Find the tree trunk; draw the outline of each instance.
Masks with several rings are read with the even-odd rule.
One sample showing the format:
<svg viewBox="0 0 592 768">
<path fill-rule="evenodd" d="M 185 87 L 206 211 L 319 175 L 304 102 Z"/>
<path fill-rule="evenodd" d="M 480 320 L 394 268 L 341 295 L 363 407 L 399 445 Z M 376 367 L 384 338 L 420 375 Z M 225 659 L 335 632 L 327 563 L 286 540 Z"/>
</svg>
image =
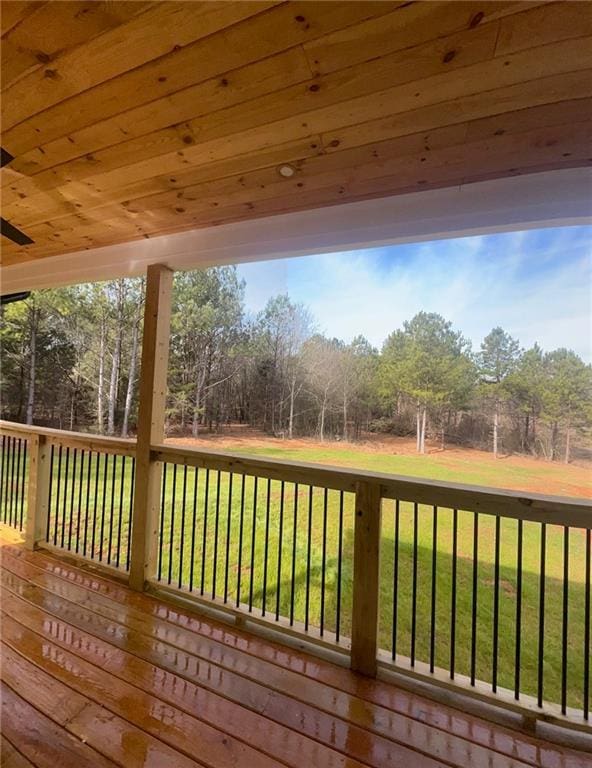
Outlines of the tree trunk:
<svg viewBox="0 0 592 768">
<path fill-rule="evenodd" d="M 33 425 L 33 420 L 35 396 L 36 364 L 37 321 L 37 311 L 34 307 L 31 311 L 30 351 L 29 382 L 26 415 L 26 424 Z"/>
<path fill-rule="evenodd" d="M 558 430 L 558 426 L 557 421 L 554 421 L 552 425 L 551 437 L 551 441 L 550 460 L 554 462 L 556 455 L 556 449 Z"/>
<path fill-rule="evenodd" d="M 112 358 L 112 366 L 111 370 L 108 403 L 108 422 L 107 431 L 109 435 L 113 435 L 115 428 L 115 414 L 118 391 L 119 373 L 120 362 L 121 340 L 119 332 L 117 336 L 115 349 Z"/>
<path fill-rule="evenodd" d="M 321 408 L 320 421 L 320 442 L 324 441 L 325 420 L 326 410 L 327 405 L 328 393 L 327 389 L 325 389 L 323 400 Z"/>
<path fill-rule="evenodd" d="M 344 390 L 343 399 L 343 440 L 347 442 L 348 435 L 348 431 L 347 427 L 348 421 L 347 422 L 348 417 L 347 404 L 347 395 Z"/>
<path fill-rule="evenodd" d="M 499 417 L 499 403 L 496 401 L 494 414 L 493 433 L 493 450 L 494 458 L 498 458 L 498 439 Z"/>
<path fill-rule="evenodd" d="M 70 420 L 69 427 L 70 431 L 74 431 L 75 406 L 75 391 L 73 390 L 71 394 L 70 405 Z"/>
<path fill-rule="evenodd" d="M 293 377 L 291 381 L 290 392 L 290 406 L 289 411 L 288 434 L 288 438 L 292 440 L 293 434 L 294 412 L 295 391 L 296 385 L 296 381 Z"/>
<path fill-rule="evenodd" d="M 416 450 L 418 453 L 421 452 L 421 409 L 418 401 L 416 411 Z"/>
<path fill-rule="evenodd" d="M 124 288 L 123 281 L 119 280 L 117 284 L 117 302 L 116 333 L 115 346 L 112 358 L 112 365 L 109 392 L 108 415 L 108 434 L 113 435 L 115 430 L 115 415 L 118 397 L 121 356 L 124 316 Z"/>
<path fill-rule="evenodd" d="M 139 318 L 136 318 L 136 322 L 134 322 L 132 333 L 132 344 L 130 360 L 128 381 L 123 418 L 122 433 L 122 437 L 128 438 L 129 419 L 134 389 L 137 358 L 139 326 Z"/>
<path fill-rule="evenodd" d="M 426 412 L 427 410 L 424 406 L 422 415 L 421 432 L 421 437 L 420 450 L 421 454 L 425 454 L 425 444 L 426 422 Z"/>
<path fill-rule="evenodd" d="M 104 315 L 101 320 L 100 342 L 99 349 L 99 363 L 98 380 L 97 403 L 97 423 L 98 429 L 101 434 L 104 432 L 104 367 L 105 345 L 105 334 L 106 332 Z"/>
<path fill-rule="evenodd" d="M 566 437 L 565 454 L 564 463 L 568 465 L 570 461 L 571 439 L 571 427 L 568 421 L 566 429 Z"/>
<path fill-rule="evenodd" d="M 195 399 L 192 422 L 192 437 L 197 439 L 198 435 L 198 426 L 199 414 L 201 403 L 201 384 L 199 381 L 195 390 Z"/>
</svg>

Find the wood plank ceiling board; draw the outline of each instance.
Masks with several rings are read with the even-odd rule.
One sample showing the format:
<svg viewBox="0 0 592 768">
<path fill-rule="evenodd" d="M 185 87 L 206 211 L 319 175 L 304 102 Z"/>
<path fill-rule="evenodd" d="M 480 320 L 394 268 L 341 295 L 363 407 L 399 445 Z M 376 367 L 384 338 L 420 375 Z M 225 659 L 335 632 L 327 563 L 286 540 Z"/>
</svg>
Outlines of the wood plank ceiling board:
<svg viewBox="0 0 592 768">
<path fill-rule="evenodd" d="M 94 2 L 50 0 L 46 2 L 2 2 L 2 148 L 13 157 L 1 171 L 3 218 L 34 241 L 21 247 L 2 238 L 3 265 L 200 228 L 356 201 L 591 164 L 590 129 L 592 122 L 592 5 L 586 2 L 516 2 L 500 0 L 458 2 L 291 2 L 250 0 L 243 2 Z M 285 177 L 278 170 L 286 164 L 292 173 Z"/>
</svg>

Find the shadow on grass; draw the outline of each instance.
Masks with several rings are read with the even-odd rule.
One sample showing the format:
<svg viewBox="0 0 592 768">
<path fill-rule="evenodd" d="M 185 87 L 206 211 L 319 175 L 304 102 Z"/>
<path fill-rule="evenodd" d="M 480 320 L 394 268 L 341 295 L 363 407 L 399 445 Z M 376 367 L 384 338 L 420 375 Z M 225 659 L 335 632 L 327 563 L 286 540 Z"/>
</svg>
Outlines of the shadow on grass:
<svg viewBox="0 0 592 768">
<path fill-rule="evenodd" d="M 541 582 L 539 574 L 523 569 L 521 588 L 518 583 L 516 568 L 505 565 L 499 567 L 498 590 L 497 644 L 495 649 L 494 626 L 496 583 L 494 563 L 478 559 L 475 619 L 473 623 L 475 569 L 473 558 L 457 557 L 455 608 L 453 608 L 454 566 L 452 553 L 437 551 L 434 580 L 432 547 L 417 546 L 415 599 L 413 585 L 413 544 L 407 541 L 399 542 L 398 557 L 398 580 L 394 589 L 394 537 L 383 537 L 381 548 L 381 601 L 379 639 L 380 647 L 392 652 L 394 638 L 397 655 L 410 656 L 413 608 L 415 603 L 415 655 L 417 660 L 429 663 L 432 633 L 432 610 L 434 614 L 434 657 L 436 666 L 450 671 L 453 621 L 455 628 L 454 656 L 455 672 L 470 676 L 472 651 L 474 647 L 476 679 L 488 683 L 493 680 L 494 652 L 497 658 L 497 682 L 500 687 L 514 689 L 517 652 L 519 652 L 520 693 L 537 696 L 540 637 L 540 600 Z M 562 684 L 564 615 L 567 615 L 567 641 L 565 649 L 567 705 L 582 709 L 584 692 L 585 628 L 586 589 L 583 582 L 569 581 L 565 613 L 563 580 L 546 576 L 544 584 L 544 604 L 542 636 L 543 674 L 543 696 L 545 700 L 560 703 Z M 517 615 L 519 590 L 521 597 L 519 619 Z M 435 588 L 435 605 L 432 609 L 432 597 Z"/>
</svg>

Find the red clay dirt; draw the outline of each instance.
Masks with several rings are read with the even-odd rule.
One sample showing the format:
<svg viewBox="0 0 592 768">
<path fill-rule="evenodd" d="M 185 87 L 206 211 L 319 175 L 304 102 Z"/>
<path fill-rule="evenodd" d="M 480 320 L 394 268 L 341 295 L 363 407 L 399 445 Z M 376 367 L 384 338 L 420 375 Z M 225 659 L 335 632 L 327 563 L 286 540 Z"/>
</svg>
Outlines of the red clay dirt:
<svg viewBox="0 0 592 768">
<path fill-rule="evenodd" d="M 520 455 L 509 455 L 494 459 L 492 455 L 484 451 L 460 446 L 447 446 L 442 450 L 439 444 L 431 444 L 427 441 L 427 454 L 438 460 L 439 464 L 458 471 L 458 461 L 492 466 L 499 462 L 536 473 L 531 482 L 524 478 L 514 482 L 504 476 L 503 487 L 554 495 L 566 495 L 564 485 L 569 485 L 569 495 L 592 499 L 592 462 L 581 460 L 566 466 L 558 462 L 550 463 L 543 459 Z M 361 440 L 355 442 L 333 441 L 321 442 L 313 438 L 295 438 L 291 440 L 272 437 L 259 430 L 240 425 L 231 425 L 222 429 L 219 433 L 203 431 L 197 439 L 189 436 L 168 438 L 167 443 L 182 444 L 198 448 L 209 448 L 215 450 L 232 450 L 248 453 L 250 448 L 284 448 L 288 450 L 308 449 L 313 450 L 354 450 L 364 453 L 417 456 L 415 438 L 399 437 L 381 434 L 365 433 Z M 345 460 L 341 462 L 333 455 L 330 463 L 351 466 L 351 461 Z M 552 471 L 546 476 L 541 476 L 545 465 Z"/>
</svg>

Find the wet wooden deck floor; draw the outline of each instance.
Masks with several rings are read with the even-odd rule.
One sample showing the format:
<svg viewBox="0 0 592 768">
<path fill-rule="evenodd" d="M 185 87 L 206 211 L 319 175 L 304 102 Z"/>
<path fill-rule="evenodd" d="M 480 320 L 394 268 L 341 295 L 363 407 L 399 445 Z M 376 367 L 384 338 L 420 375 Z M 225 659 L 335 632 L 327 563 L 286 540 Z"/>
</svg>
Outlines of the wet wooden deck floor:
<svg viewBox="0 0 592 768">
<path fill-rule="evenodd" d="M 434 768 L 438 766 L 465 766 L 472 768 L 583 768 L 592 764 L 590 756 L 560 748 L 435 703 L 382 682 L 363 679 L 339 667 L 179 609 L 149 596 L 135 593 L 113 579 L 98 577 L 43 552 L 27 553 L 11 534 L 0 530 L 2 635 L 2 767 L 31 766 L 70 768 L 119 766 L 245 768 L 288 766 L 295 768 Z"/>
</svg>

